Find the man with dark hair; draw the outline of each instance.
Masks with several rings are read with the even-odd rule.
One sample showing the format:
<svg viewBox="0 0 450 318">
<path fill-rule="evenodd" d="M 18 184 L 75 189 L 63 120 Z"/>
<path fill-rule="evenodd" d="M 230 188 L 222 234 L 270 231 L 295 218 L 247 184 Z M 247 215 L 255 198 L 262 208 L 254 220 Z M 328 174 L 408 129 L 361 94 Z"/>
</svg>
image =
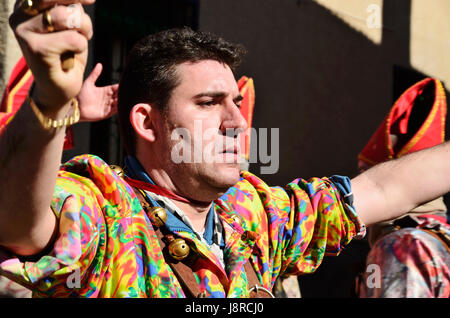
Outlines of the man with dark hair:
<svg viewBox="0 0 450 318">
<path fill-rule="evenodd" d="M 18 1 L 10 22 L 36 82 L 26 102 L 0 138 L 0 218 L 0 243 L 11 255 L 0 263 L 1 273 L 33 289 L 35 296 L 114 297 L 268 297 L 279 275 L 311 273 L 320 265 L 324 255 L 335 255 L 356 236 L 364 234 L 365 225 L 394 218 L 450 190 L 449 144 L 377 166 L 352 180 L 338 176 L 328 178 L 296 179 L 284 187 L 270 187 L 252 173 L 240 171 L 238 135 L 248 127 L 238 108 L 242 99 L 232 72 L 241 49 L 214 36 L 185 30 L 171 30 L 151 36 L 139 44 L 133 52 L 120 84 L 119 107 L 124 137 L 129 138 L 125 172 L 113 169 L 97 157 L 90 155 L 78 156 L 59 167 L 65 127 L 75 122 L 71 109 L 78 107 L 75 97 L 80 90 L 92 28 L 89 18 L 79 6 L 80 24 L 69 26 L 67 6 L 76 2 L 71 0 Z M 93 0 L 81 0 L 80 4 L 90 4 Z M 66 61 L 74 56 L 73 67 Z"/>
<path fill-rule="evenodd" d="M 129 120 L 129 114 L 132 107 L 141 102 L 152 103 L 162 111 L 166 108 L 174 88 L 180 84 L 177 76 L 176 67 L 181 64 L 187 62 L 195 63 L 204 60 L 213 60 L 228 66 L 233 71 L 238 67 L 245 53 L 245 49 L 241 45 L 233 44 L 207 33 L 195 32 L 188 28 L 165 31 L 151 35 L 141 40 L 134 46 L 127 59 L 126 67 L 122 75 L 120 86 L 119 120 L 125 147 L 129 155 L 135 155 L 136 134 Z"/>
</svg>

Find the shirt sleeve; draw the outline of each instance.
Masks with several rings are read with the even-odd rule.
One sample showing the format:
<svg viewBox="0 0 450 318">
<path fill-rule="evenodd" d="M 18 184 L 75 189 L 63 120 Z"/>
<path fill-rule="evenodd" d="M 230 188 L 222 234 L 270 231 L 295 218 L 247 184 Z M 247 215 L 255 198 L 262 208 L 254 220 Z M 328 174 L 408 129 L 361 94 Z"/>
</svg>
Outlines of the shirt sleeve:
<svg viewBox="0 0 450 318">
<path fill-rule="evenodd" d="M 107 224 L 106 220 L 108 216 L 114 219 L 126 217 L 131 210 L 126 185 L 106 164 L 98 158 L 93 156 L 75 157 L 63 166 L 58 176 L 51 207 L 59 221 L 59 232 L 56 240 L 48 253 L 34 260 L 25 259 L 11 255 L 1 261 L 0 270 L 2 274 L 24 286 L 33 290 L 33 296 L 67 297 L 72 296 L 92 296 L 96 291 L 95 285 L 101 281 L 105 273 L 102 269 L 106 267 L 104 263 L 107 259 Z"/>
<path fill-rule="evenodd" d="M 309 180 L 297 179 L 286 186 L 285 190 L 290 197 L 289 222 L 284 229 L 280 229 L 280 237 L 283 247 L 282 270 L 288 273 L 301 274 L 314 272 L 323 261 L 324 256 L 337 256 L 350 241 L 355 238 L 360 239 L 365 236 L 366 228 L 358 216 L 353 206 L 353 197 L 348 177 L 334 176 L 330 178 L 313 178 Z"/>
<path fill-rule="evenodd" d="M 259 246 L 267 256 L 259 266 L 262 270 L 267 265 L 272 275 L 273 282 L 279 275 L 296 275 L 314 272 L 321 263 L 325 255 L 338 255 L 347 244 L 355 237 L 363 237 L 365 233 L 365 227 L 357 215 L 352 203 L 351 185 L 348 178 L 339 176 L 328 178 L 296 179 L 284 187 L 270 187 L 257 177 L 249 173 L 244 173 L 243 178 L 250 184 L 242 185 L 250 194 L 253 206 L 249 210 L 262 212 L 245 214 L 250 230 L 261 233 Z M 260 200 L 255 200 L 254 196 L 258 196 Z"/>
</svg>

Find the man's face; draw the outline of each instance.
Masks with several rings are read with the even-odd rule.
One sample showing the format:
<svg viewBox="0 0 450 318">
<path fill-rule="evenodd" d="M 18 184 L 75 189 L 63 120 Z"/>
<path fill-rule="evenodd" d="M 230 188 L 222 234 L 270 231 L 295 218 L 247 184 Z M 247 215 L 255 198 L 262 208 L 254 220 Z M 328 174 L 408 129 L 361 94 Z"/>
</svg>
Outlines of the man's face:
<svg viewBox="0 0 450 318">
<path fill-rule="evenodd" d="M 161 117 L 162 124 L 159 130 L 157 140 L 159 152 L 163 153 L 164 159 L 161 163 L 179 192 L 192 199 L 200 201 L 212 200 L 237 182 L 239 178 L 240 164 L 241 159 L 238 133 L 246 129 L 247 125 L 239 110 L 239 105 L 242 98 L 240 94 L 233 74 L 228 66 L 214 60 L 206 60 L 195 63 L 189 62 L 177 66 L 178 85 L 173 91 L 165 112 Z"/>
</svg>

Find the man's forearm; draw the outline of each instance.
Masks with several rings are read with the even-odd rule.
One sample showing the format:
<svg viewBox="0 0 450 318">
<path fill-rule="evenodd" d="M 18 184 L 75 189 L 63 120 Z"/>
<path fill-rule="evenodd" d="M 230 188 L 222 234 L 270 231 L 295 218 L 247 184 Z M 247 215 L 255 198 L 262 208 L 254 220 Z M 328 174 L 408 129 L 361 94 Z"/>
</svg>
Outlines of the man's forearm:
<svg viewBox="0 0 450 318">
<path fill-rule="evenodd" d="M 373 167 L 352 180 L 352 186 L 355 199 L 355 207 L 362 220 L 368 225 L 398 217 L 410 211 L 420 205 L 441 196 L 450 191 L 450 142 L 438 146 L 416 152 L 398 159 L 386 162 Z"/>
<path fill-rule="evenodd" d="M 48 244 L 55 227 L 55 217 L 51 211 L 50 205 L 60 163 L 64 139 L 64 129 L 48 130 L 43 128 L 26 101 L 0 137 L 0 220 L 0 244 L 21 255 L 33 254 L 43 249 Z"/>
</svg>

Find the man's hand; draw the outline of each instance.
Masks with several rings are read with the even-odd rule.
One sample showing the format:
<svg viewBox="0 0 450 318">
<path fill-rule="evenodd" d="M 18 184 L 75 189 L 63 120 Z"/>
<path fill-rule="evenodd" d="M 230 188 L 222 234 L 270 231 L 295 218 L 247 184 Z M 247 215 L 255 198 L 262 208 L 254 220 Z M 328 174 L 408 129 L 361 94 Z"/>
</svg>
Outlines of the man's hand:
<svg viewBox="0 0 450 318">
<path fill-rule="evenodd" d="M 37 3 L 38 15 L 31 17 L 25 14 L 20 6 L 21 1 L 17 1 L 15 10 L 10 19 L 10 23 L 25 58 L 34 76 L 36 85 L 33 97 L 40 107 L 42 112 L 47 115 L 55 114 L 74 97 L 80 92 L 83 80 L 83 75 L 86 64 L 88 49 L 88 41 L 93 35 L 91 19 L 85 13 L 81 4 L 91 4 L 95 0 L 39 0 Z M 73 52 L 75 59 L 74 67 L 68 71 L 64 71 L 61 64 L 61 57 L 69 52 Z M 44 24 L 44 15 L 45 9 L 49 12 L 54 29 L 51 33 Z"/>
<path fill-rule="evenodd" d="M 82 85 L 81 90 L 77 97 L 79 102 L 80 112 L 81 117 L 80 120 L 89 122 L 94 121 L 99 121 L 107 118 L 113 115 L 117 112 L 117 106 L 118 84 L 101 87 L 95 86 L 95 83 L 102 71 L 102 64 L 98 63 Z"/>
</svg>

